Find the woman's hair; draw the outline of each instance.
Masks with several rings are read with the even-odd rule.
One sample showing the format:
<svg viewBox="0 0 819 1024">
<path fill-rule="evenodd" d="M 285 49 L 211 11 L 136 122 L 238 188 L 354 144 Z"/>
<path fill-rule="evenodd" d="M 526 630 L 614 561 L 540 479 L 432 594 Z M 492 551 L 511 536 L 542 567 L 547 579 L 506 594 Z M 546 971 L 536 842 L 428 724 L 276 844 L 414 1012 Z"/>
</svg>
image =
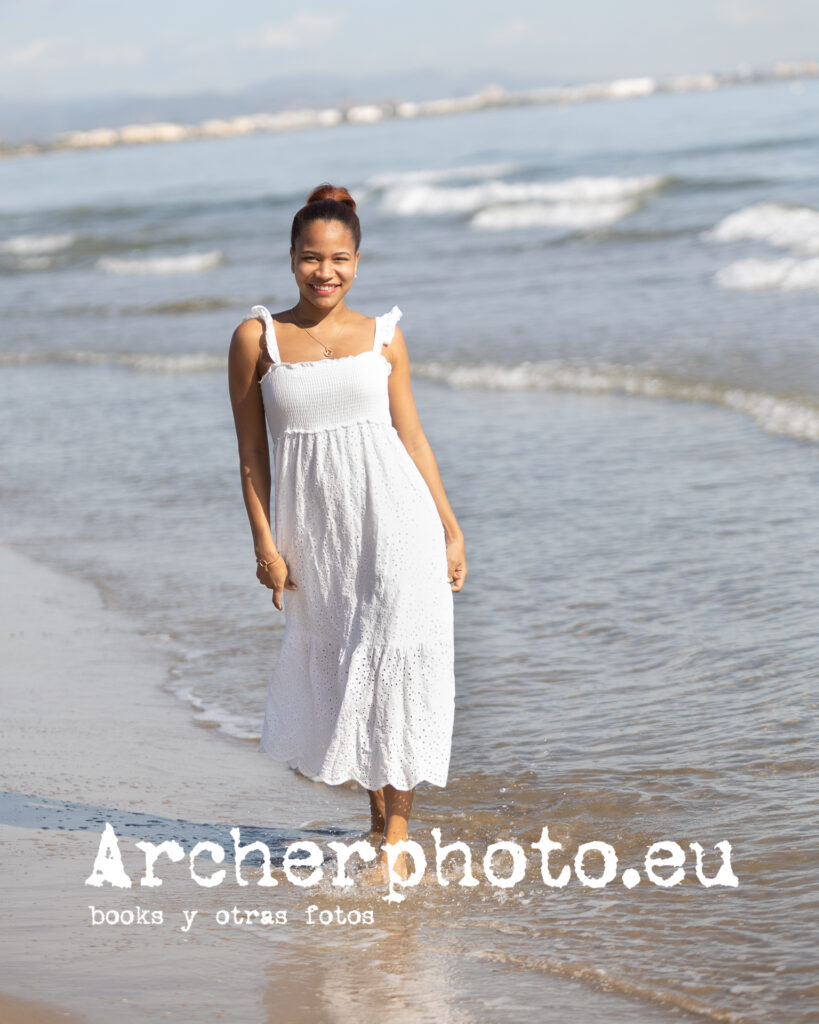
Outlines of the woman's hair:
<svg viewBox="0 0 819 1024">
<path fill-rule="evenodd" d="M 353 237 L 355 244 L 355 251 L 359 250 L 361 238 L 361 228 L 356 209 L 356 203 L 346 188 L 338 187 L 325 183 L 314 189 L 309 196 L 305 205 L 295 214 L 291 231 L 291 246 L 295 247 L 296 242 L 303 229 L 307 224 L 317 220 L 339 221 L 347 226 Z"/>
</svg>

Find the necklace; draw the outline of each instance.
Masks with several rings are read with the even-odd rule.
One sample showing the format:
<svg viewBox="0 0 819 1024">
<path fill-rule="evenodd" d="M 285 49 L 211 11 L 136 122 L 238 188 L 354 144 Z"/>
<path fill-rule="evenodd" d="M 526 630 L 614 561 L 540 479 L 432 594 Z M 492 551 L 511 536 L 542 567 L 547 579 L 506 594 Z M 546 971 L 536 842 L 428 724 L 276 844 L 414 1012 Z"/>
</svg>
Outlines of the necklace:
<svg viewBox="0 0 819 1024">
<path fill-rule="evenodd" d="M 312 334 L 310 330 L 296 320 L 294 315 L 294 322 L 296 326 L 303 330 L 321 346 L 324 352 L 325 357 L 332 358 L 332 350 Z"/>
</svg>

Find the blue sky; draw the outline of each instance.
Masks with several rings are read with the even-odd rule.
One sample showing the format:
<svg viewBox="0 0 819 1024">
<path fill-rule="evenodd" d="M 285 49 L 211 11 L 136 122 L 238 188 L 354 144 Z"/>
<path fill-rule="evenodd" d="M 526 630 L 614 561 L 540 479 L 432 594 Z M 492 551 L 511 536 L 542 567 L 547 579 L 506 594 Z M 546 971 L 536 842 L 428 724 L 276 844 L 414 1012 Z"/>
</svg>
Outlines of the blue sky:
<svg viewBox="0 0 819 1024">
<path fill-rule="evenodd" d="M 430 67 L 457 72 L 506 69 L 547 79 L 582 80 L 646 74 L 659 75 L 766 65 L 777 59 L 796 60 L 819 57 L 819 3 L 815 0 L 523 0 L 483 4 L 461 0 L 418 0 L 396 5 L 366 3 L 361 0 L 300 6 L 257 0 L 164 0 L 0 0 L 0 95 L 9 98 L 60 98 L 138 92 L 158 94 L 231 90 L 278 74 L 332 72 L 354 76 Z"/>
</svg>

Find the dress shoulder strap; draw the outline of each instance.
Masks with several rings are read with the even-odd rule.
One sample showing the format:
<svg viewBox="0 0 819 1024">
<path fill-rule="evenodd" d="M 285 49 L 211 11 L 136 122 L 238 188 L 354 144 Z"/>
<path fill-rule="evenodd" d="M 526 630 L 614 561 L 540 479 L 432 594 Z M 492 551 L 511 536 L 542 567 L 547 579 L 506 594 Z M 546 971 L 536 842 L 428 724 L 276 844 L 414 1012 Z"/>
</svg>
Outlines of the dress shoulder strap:
<svg viewBox="0 0 819 1024">
<path fill-rule="evenodd" d="M 376 353 L 380 353 L 381 347 L 390 343 L 394 335 L 396 325 L 403 315 L 398 306 L 394 306 L 389 312 L 380 316 L 376 317 L 376 325 L 373 349 Z"/>
<path fill-rule="evenodd" d="M 272 362 L 277 363 L 281 361 L 272 316 L 268 309 L 262 305 L 254 305 L 251 309 L 251 313 L 245 320 L 256 318 L 262 318 L 264 325 L 264 335 L 267 352 Z"/>
</svg>

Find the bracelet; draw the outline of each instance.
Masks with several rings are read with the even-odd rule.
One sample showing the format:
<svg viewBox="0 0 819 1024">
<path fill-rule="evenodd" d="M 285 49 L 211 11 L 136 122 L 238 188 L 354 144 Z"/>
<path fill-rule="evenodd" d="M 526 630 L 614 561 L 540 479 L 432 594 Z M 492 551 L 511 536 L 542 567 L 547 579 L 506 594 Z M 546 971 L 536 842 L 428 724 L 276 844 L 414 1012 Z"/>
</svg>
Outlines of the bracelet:
<svg viewBox="0 0 819 1024">
<path fill-rule="evenodd" d="M 257 557 L 257 565 L 263 568 L 267 568 L 269 565 L 275 564 L 282 556 L 279 552 L 275 558 L 267 561 L 261 559 Z"/>
</svg>

